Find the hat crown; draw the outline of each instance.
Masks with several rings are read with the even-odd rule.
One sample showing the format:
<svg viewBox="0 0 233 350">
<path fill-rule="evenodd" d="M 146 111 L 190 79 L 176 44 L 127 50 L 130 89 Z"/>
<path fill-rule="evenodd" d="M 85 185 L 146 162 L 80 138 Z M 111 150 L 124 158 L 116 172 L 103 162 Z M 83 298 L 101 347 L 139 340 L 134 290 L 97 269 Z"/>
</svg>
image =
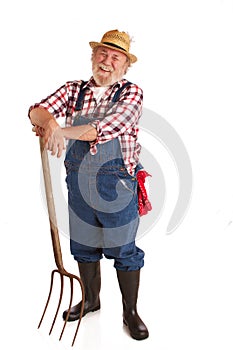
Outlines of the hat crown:
<svg viewBox="0 0 233 350">
<path fill-rule="evenodd" d="M 105 33 L 102 38 L 101 43 L 111 45 L 115 45 L 120 48 L 124 51 L 129 52 L 130 46 L 130 38 L 128 34 L 124 32 L 121 32 L 117 30 L 112 30 Z"/>
</svg>

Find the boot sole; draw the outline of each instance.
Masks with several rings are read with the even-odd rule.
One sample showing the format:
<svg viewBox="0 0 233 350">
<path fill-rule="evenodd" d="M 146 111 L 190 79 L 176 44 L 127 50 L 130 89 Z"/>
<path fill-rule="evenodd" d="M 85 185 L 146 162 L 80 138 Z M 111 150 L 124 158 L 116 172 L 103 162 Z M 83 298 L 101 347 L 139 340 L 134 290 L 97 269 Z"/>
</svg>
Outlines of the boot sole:
<svg viewBox="0 0 233 350">
<path fill-rule="evenodd" d="M 82 318 L 87 314 L 91 312 L 94 312 L 99 310 L 100 309 L 100 305 L 96 307 L 85 312 L 85 309 L 82 316 Z M 80 316 L 79 318 L 80 313 L 78 316 L 73 315 L 75 316 L 73 316 L 69 315 L 69 317 L 67 321 L 68 322 L 73 322 L 79 320 Z M 63 315 L 63 320 L 65 320 L 65 318 Z M 71 317 L 73 318 L 70 318 Z"/>
<path fill-rule="evenodd" d="M 123 323 L 128 329 L 131 337 L 136 340 L 143 340 L 148 338 L 149 337 L 149 333 L 144 333 L 144 335 L 134 334 L 136 333 L 131 332 L 127 322 L 123 319 Z"/>
</svg>

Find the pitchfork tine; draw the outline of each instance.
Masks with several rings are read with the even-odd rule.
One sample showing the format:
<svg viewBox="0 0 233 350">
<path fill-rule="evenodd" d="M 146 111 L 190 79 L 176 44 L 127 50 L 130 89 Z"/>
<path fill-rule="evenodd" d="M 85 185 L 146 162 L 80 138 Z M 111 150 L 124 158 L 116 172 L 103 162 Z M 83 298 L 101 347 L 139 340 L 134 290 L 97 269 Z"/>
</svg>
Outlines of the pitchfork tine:
<svg viewBox="0 0 233 350">
<path fill-rule="evenodd" d="M 73 278 L 77 280 L 79 283 L 81 288 L 82 294 L 82 301 L 80 313 L 80 318 L 79 318 L 75 333 L 72 344 L 72 346 L 74 345 L 77 335 L 80 325 L 82 317 L 84 310 L 85 294 L 84 287 L 82 283 L 81 278 L 80 280 L 77 276 L 73 275 Z M 70 310 L 69 311 L 70 313 Z M 68 315 L 67 316 L 68 318 Z"/>
<path fill-rule="evenodd" d="M 63 327 L 62 332 L 61 332 L 59 340 L 61 340 L 62 337 L 66 326 L 67 322 L 69 316 L 72 303 L 73 297 L 73 280 L 74 279 L 70 278 L 70 288 L 71 286 L 70 301 L 68 311 L 66 317 Z"/>
<path fill-rule="evenodd" d="M 54 272 L 58 272 L 60 276 L 60 283 L 61 281 L 60 290 L 60 295 L 58 304 L 54 319 L 52 325 L 50 329 L 49 336 L 52 332 L 53 328 L 56 321 L 57 317 L 60 307 L 62 299 L 63 294 L 64 282 L 64 278 L 62 274 L 57 270 L 54 270 Z"/>
<path fill-rule="evenodd" d="M 51 277 L 51 281 L 50 288 L 47 300 L 42 316 L 40 321 L 38 325 L 38 329 L 39 329 L 41 325 L 47 309 L 50 299 L 52 292 L 53 285 L 54 275 L 55 269 L 53 272 L 52 270 Z"/>
<path fill-rule="evenodd" d="M 78 276 L 72 274 L 66 271 L 63 265 L 62 255 L 59 234 L 57 226 L 54 199 L 53 201 L 52 185 L 50 173 L 49 163 L 47 151 L 44 147 L 42 138 L 40 138 L 40 148 L 42 164 L 44 178 L 44 182 L 46 195 L 47 205 L 49 216 L 50 228 L 54 257 L 57 269 L 53 270 L 51 274 L 51 280 L 49 294 L 47 300 L 41 319 L 39 323 L 38 328 L 40 327 L 47 309 L 51 296 L 53 287 L 54 277 L 55 272 L 59 273 L 61 285 L 60 286 L 60 295 L 56 311 L 50 330 L 49 334 L 51 334 L 58 315 L 63 295 L 64 283 L 64 275 L 70 279 L 70 290 L 71 292 L 70 297 L 69 308 L 67 314 L 59 340 L 62 338 L 68 319 L 70 313 L 73 296 L 73 280 L 75 279 L 79 282 L 81 290 L 82 296 L 80 317 L 77 326 L 73 340 L 72 345 L 73 346 L 77 335 L 80 324 L 83 314 L 85 298 L 84 286 L 81 280 Z"/>
</svg>

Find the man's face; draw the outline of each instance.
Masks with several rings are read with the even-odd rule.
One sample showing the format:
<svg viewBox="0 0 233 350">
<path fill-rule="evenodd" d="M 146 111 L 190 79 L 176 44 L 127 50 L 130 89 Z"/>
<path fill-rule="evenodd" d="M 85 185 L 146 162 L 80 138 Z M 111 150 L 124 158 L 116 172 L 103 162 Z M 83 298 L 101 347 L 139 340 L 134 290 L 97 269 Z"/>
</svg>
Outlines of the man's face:
<svg viewBox="0 0 233 350">
<path fill-rule="evenodd" d="M 92 59 L 92 70 L 94 79 L 97 85 L 102 86 L 109 86 L 122 79 L 127 70 L 129 66 L 129 61 L 126 55 L 116 50 L 103 47 L 98 47 L 93 50 Z"/>
</svg>

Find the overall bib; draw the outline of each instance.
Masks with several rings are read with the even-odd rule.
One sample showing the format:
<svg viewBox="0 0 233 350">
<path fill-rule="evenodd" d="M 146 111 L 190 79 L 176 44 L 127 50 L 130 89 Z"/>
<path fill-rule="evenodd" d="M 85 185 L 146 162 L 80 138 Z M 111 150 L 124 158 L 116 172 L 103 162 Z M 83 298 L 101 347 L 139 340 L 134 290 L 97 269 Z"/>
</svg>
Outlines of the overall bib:
<svg viewBox="0 0 233 350">
<path fill-rule="evenodd" d="M 102 144 L 97 144 L 97 152 L 94 156 L 90 152 L 90 145 L 88 141 L 70 140 L 67 149 L 65 161 L 66 173 L 66 180 L 68 191 L 70 242 L 71 253 L 76 261 L 81 262 L 97 262 L 104 256 L 109 259 L 114 259 L 114 266 L 117 270 L 128 271 L 139 270 L 144 264 L 144 252 L 134 244 L 139 223 L 137 192 L 137 181 L 136 177 L 129 175 L 125 167 L 121 151 L 119 140 L 117 138 Z M 73 126 L 86 124 L 90 122 L 89 116 L 79 116 L 74 119 Z"/>
</svg>

